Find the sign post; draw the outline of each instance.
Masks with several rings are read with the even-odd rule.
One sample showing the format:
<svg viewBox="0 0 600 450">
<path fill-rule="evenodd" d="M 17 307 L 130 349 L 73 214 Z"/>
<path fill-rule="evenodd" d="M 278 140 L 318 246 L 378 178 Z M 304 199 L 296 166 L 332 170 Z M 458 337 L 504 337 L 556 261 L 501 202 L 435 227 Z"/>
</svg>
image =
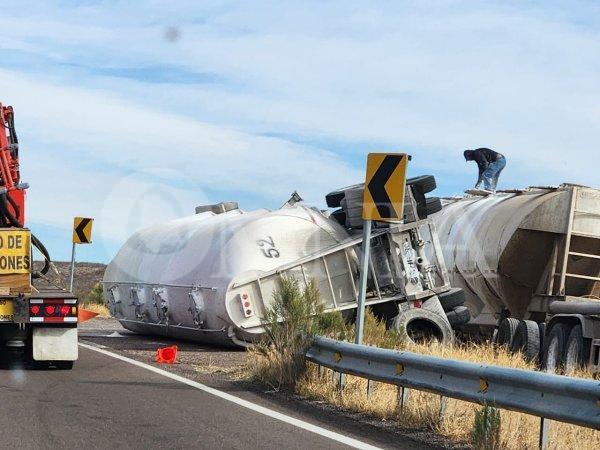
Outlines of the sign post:
<svg viewBox="0 0 600 450">
<path fill-rule="evenodd" d="M 372 225 L 372 221 L 369 219 L 365 219 L 363 226 L 363 234 L 362 249 L 360 261 L 360 268 L 359 291 L 358 305 L 356 321 L 355 342 L 357 344 L 361 344 L 363 339 L 366 295 L 366 291 L 369 267 L 370 253 L 370 241 Z"/>
<path fill-rule="evenodd" d="M 370 253 L 372 221 L 399 221 L 403 219 L 404 213 L 404 203 L 407 163 L 410 157 L 406 154 L 392 153 L 369 153 L 367 161 L 367 168 L 363 202 L 363 237 L 360 267 L 359 291 L 355 337 L 355 344 L 362 344 L 364 329 L 364 322 L 367 284 L 370 262 Z"/>
<path fill-rule="evenodd" d="M 70 277 L 70 292 L 73 291 L 74 280 L 75 264 L 76 244 L 92 244 L 92 235 L 93 219 L 91 218 L 74 217 L 72 255 Z"/>
</svg>

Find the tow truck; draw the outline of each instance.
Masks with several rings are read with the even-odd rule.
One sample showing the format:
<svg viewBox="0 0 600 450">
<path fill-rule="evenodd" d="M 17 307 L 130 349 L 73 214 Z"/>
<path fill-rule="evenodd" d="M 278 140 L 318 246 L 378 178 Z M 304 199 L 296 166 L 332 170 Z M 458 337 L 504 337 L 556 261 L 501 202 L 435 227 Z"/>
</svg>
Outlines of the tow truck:
<svg viewBox="0 0 600 450">
<path fill-rule="evenodd" d="M 50 257 L 45 247 L 25 225 L 25 207 L 27 184 L 21 181 L 19 161 L 19 143 L 15 129 L 13 107 L 0 104 L 0 350 L 1 359 L 7 360 L 17 355 L 32 365 L 71 370 L 78 356 L 78 299 L 73 293 L 53 285 L 46 276 L 51 266 Z M 38 271 L 33 269 L 33 247 L 43 255 L 43 267 Z"/>
</svg>

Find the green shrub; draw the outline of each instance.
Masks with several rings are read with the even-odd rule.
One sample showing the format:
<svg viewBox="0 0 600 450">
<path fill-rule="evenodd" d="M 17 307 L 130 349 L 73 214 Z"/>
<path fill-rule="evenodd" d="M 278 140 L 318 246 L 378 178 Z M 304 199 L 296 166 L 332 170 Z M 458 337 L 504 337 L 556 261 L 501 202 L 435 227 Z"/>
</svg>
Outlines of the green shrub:
<svg viewBox="0 0 600 450">
<path fill-rule="evenodd" d="M 393 329 L 388 330 L 386 327 L 385 321 L 378 319 L 374 314 L 371 308 L 367 307 L 365 311 L 365 317 L 363 341 L 364 344 L 389 349 L 400 349 L 405 347 L 406 343 L 405 339 Z"/>
<path fill-rule="evenodd" d="M 84 301 L 87 303 L 102 305 L 104 305 L 103 288 L 101 283 L 97 283 L 87 295 L 85 296 Z"/>
<path fill-rule="evenodd" d="M 281 281 L 279 289 L 274 293 L 273 299 L 263 318 L 264 326 L 266 333 L 266 340 L 250 349 L 251 357 L 247 368 L 252 379 L 268 384 L 277 390 L 283 387 L 294 387 L 297 380 L 304 374 L 306 367 L 305 353 L 312 343 L 312 338 L 315 334 L 326 333 L 331 334 L 339 332 L 341 313 L 323 314 L 323 306 L 319 298 L 319 291 L 311 281 L 303 292 L 300 288 L 298 281 L 292 278 L 286 278 Z"/>
<path fill-rule="evenodd" d="M 474 426 L 471 435 L 473 448 L 480 450 L 497 450 L 503 448 L 501 441 L 501 420 L 500 411 L 496 408 L 486 405 L 483 408 L 475 412 Z"/>
<path fill-rule="evenodd" d="M 347 324 L 341 312 L 336 310 L 315 316 L 317 321 L 316 326 L 316 334 L 340 340 L 347 340 L 352 334 L 352 326 Z"/>
<path fill-rule="evenodd" d="M 249 378 L 269 385 L 275 389 L 285 387 L 294 388 L 296 383 L 306 371 L 305 353 L 312 343 L 312 336 L 323 335 L 339 340 L 354 341 L 354 325 L 347 325 L 341 311 L 324 312 L 318 290 L 313 282 L 309 282 L 305 290 L 301 291 L 298 280 L 291 278 L 286 278 L 281 281 L 279 289 L 274 292 L 273 299 L 263 318 L 266 339 L 251 348 L 249 362 L 246 368 Z M 385 323 L 377 319 L 369 308 L 365 315 L 365 344 L 378 346 L 384 348 L 401 348 L 404 343 L 401 337 L 395 332 L 386 330 Z"/>
</svg>

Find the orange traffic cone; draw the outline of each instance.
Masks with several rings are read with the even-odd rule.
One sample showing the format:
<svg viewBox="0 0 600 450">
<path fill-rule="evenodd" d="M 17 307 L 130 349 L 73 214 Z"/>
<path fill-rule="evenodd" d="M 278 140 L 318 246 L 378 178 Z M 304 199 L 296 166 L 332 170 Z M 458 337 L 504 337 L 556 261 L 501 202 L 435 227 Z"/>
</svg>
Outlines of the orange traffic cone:
<svg viewBox="0 0 600 450">
<path fill-rule="evenodd" d="M 98 313 L 97 313 L 80 308 L 78 310 L 78 322 L 81 323 L 92 319 L 97 316 L 98 316 Z"/>
<path fill-rule="evenodd" d="M 172 347 L 162 348 L 157 350 L 156 362 L 164 364 L 174 364 L 176 360 L 178 349 L 177 345 Z"/>
</svg>

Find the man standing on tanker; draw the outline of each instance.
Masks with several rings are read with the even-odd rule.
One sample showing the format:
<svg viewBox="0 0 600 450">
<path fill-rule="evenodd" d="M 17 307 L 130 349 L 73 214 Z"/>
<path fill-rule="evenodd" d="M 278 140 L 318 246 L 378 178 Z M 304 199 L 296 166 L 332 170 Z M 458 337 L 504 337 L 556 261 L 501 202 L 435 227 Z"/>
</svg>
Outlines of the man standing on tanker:
<svg viewBox="0 0 600 450">
<path fill-rule="evenodd" d="M 481 184 L 484 183 L 484 190 L 492 193 L 496 192 L 496 188 L 500 174 L 506 165 L 506 160 L 503 155 L 488 148 L 479 148 L 474 150 L 464 150 L 464 156 L 467 161 L 474 161 L 477 163 L 479 171 L 479 177 L 474 189 L 481 190 Z"/>
</svg>

